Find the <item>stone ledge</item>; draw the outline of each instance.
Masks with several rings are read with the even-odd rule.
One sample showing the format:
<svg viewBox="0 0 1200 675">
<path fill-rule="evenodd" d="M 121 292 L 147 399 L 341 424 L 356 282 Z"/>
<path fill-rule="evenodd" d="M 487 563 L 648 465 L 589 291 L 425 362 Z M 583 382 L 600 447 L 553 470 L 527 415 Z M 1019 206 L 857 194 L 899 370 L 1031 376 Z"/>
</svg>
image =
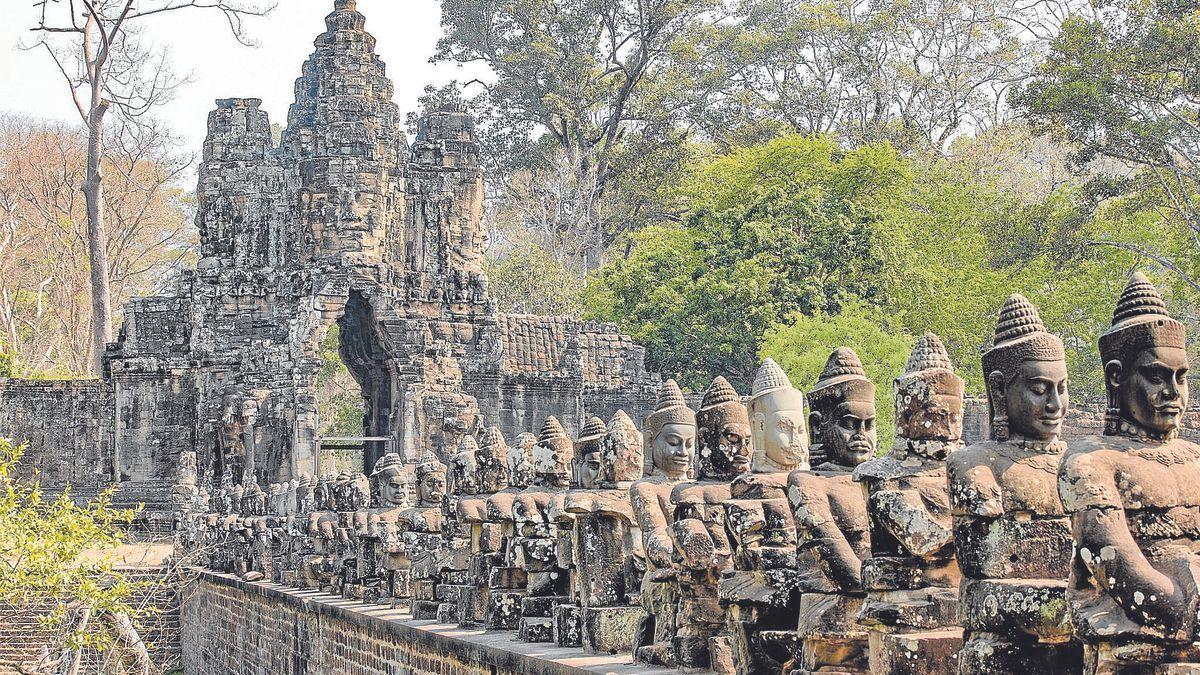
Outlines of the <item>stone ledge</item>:
<svg viewBox="0 0 1200 675">
<path fill-rule="evenodd" d="M 406 611 L 349 600 L 317 591 L 305 591 L 266 582 L 245 582 L 233 576 L 196 569 L 200 582 L 236 588 L 247 594 L 296 607 L 311 615 L 328 617 L 376 632 L 388 634 L 398 642 L 420 644 L 431 652 L 452 654 L 471 663 L 490 667 L 497 673 L 525 673 L 529 675 L 638 675 L 667 674 L 675 671 L 633 663 L 629 655 L 586 655 L 576 648 L 559 648 L 552 644 L 519 642 L 512 631 L 487 631 L 439 624 L 435 621 L 414 620 Z"/>
</svg>

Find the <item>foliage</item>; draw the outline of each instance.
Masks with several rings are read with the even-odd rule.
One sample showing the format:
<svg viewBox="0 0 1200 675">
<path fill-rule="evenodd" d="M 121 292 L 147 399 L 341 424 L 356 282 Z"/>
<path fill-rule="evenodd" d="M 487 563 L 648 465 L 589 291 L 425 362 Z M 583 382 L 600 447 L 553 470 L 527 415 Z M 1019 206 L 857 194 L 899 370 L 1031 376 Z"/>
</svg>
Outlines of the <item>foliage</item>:
<svg viewBox="0 0 1200 675">
<path fill-rule="evenodd" d="M 646 346 L 652 364 L 696 387 L 715 374 L 723 374 L 744 387 L 756 371 L 759 341 L 768 328 L 795 315 L 837 311 L 844 300 L 876 295 L 883 259 L 877 236 L 881 216 L 907 191 L 911 180 L 908 167 L 889 146 L 871 146 L 843 153 L 830 139 L 792 136 L 742 150 L 702 166 L 680 192 L 690 207 L 684 226 L 653 226 L 633 235 L 633 255 L 604 267 L 591 281 L 587 294 L 590 316 L 618 322 Z"/>
<path fill-rule="evenodd" d="M 1014 98 L 1038 131 L 1053 133 L 1076 148 L 1075 165 L 1091 179 L 1092 202 L 1102 208 L 1111 197 L 1133 199 L 1178 232 L 1166 240 L 1135 238 L 1120 231 L 1102 230 L 1077 233 L 1081 245 L 1123 248 L 1148 258 L 1183 281 L 1192 293 L 1200 292 L 1200 271 L 1196 267 L 1196 241 L 1200 234 L 1200 76 L 1200 5 L 1193 1 L 1155 0 L 1107 0 L 1089 5 L 1065 21 L 1035 79 Z"/>
<path fill-rule="evenodd" d="M 580 317 L 583 311 L 581 296 L 584 284 L 583 279 L 564 267 L 558 259 L 536 244 L 528 243 L 516 248 L 497 260 L 489 261 L 488 272 L 492 297 L 497 301 L 499 310 L 503 312 L 559 316 Z"/>
<path fill-rule="evenodd" d="M 1083 397 L 1102 394 L 1094 340 L 1111 319 L 1112 303 L 1138 258 L 1113 249 L 1066 255 L 1057 248 L 1057 233 L 1085 219 L 1077 192 L 1065 185 L 1036 198 L 1011 194 L 973 162 L 903 160 L 886 144 L 845 152 L 826 139 L 792 136 L 736 152 L 701 166 L 680 193 L 690 208 L 683 226 L 658 225 L 633 235 L 633 254 L 606 266 L 591 278 L 586 294 L 590 316 L 615 321 L 647 347 L 649 363 L 698 388 L 718 373 L 746 386 L 761 354 L 777 353 L 791 325 L 804 334 L 823 320 L 863 328 L 867 316 L 882 318 L 876 329 L 893 336 L 918 335 L 928 330 L 940 334 L 972 393 L 984 391 L 978 357 L 991 338 L 996 312 L 1008 294 L 1021 291 L 1040 306 L 1046 325 L 1067 339 L 1073 387 Z M 825 343 L 794 371 L 807 377 Z M 1004 182 L 1024 182 L 1005 174 Z"/>
<path fill-rule="evenodd" d="M 818 379 L 831 352 L 844 345 L 854 349 L 862 362 L 868 378 L 876 384 L 876 399 L 878 434 L 882 448 L 892 436 L 894 428 L 894 409 L 891 382 L 902 373 L 915 339 L 902 331 L 889 331 L 889 319 L 880 309 L 855 300 L 843 306 L 838 314 L 815 313 L 811 316 L 797 315 L 770 328 L 764 336 L 760 358 L 772 357 L 784 368 L 795 385 L 805 391 L 811 389 Z"/>
<path fill-rule="evenodd" d="M 85 201 L 78 187 L 85 178 L 86 137 L 63 124 L 0 116 L 0 347 L 14 359 L 14 375 L 25 377 L 65 377 L 92 374 L 90 269 Z M 194 240 L 189 204 L 179 184 L 190 162 L 177 156 L 170 138 L 131 127 L 108 137 L 104 154 L 105 186 L 105 215 L 108 228 L 108 264 L 113 300 L 121 306 L 132 297 L 160 289 L 191 255 L 188 245 Z"/>
<path fill-rule="evenodd" d="M 340 343 L 340 327 L 334 323 L 319 344 L 319 356 L 321 363 L 316 382 L 318 415 L 320 422 L 319 435 L 329 437 L 339 437 L 358 436 L 363 434 L 366 408 L 361 386 L 354 378 L 342 359 L 339 349 Z"/>
<path fill-rule="evenodd" d="M 94 631 L 73 635 L 68 608 L 80 606 L 87 607 L 95 614 L 138 616 L 139 612 L 129 603 L 137 584 L 114 567 L 113 557 L 106 555 L 124 541 L 121 526 L 131 522 L 136 512 L 111 508 L 111 493 L 102 494 L 95 502 L 77 504 L 68 489 L 55 498 L 44 494 L 39 484 L 21 477 L 17 467 L 25 448 L 15 446 L 7 439 L 0 439 L 0 602 L 12 605 L 15 611 L 35 611 L 47 602 L 57 602 L 57 608 L 47 619 L 48 626 L 66 635 L 68 643 L 106 648 L 104 634 Z"/>
</svg>

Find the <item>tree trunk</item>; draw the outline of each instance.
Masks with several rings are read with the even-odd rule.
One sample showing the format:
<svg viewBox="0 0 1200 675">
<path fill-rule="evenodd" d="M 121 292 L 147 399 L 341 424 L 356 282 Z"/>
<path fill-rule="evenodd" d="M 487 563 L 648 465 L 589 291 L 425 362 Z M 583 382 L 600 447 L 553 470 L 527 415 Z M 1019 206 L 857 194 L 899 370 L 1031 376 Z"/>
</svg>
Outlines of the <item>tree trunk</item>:
<svg viewBox="0 0 1200 675">
<path fill-rule="evenodd" d="M 57 675 L 78 675 L 80 667 L 82 649 L 77 646 L 64 649 L 61 655 L 57 671 Z M 86 632 L 92 612 L 91 607 L 79 608 L 80 616 L 71 632 L 81 635 Z"/>
<path fill-rule="evenodd" d="M 94 373 L 102 376 L 103 359 L 107 344 L 112 341 L 111 299 L 108 269 L 108 238 L 104 222 L 102 174 L 103 132 L 104 118 L 109 106 L 108 101 L 103 101 L 93 107 L 88 122 L 88 146 L 86 176 L 82 188 L 86 202 L 91 290 L 92 294 L 93 360 Z"/>
<path fill-rule="evenodd" d="M 134 626 L 129 616 L 124 613 L 114 613 L 110 617 L 115 633 L 122 642 L 127 655 L 131 657 L 136 675 L 152 675 L 155 669 L 154 663 L 149 654 L 147 646 Z"/>
</svg>

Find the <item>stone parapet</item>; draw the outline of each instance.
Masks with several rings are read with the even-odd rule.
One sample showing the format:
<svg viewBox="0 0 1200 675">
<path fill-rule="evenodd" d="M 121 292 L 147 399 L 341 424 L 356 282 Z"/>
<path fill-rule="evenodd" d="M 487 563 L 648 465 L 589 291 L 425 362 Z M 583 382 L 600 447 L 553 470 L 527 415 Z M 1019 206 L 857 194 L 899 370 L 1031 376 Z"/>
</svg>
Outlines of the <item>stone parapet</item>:
<svg viewBox="0 0 1200 675">
<path fill-rule="evenodd" d="M 645 674 L 673 672 L 632 663 L 629 655 L 584 655 L 583 650 L 517 642 L 512 631 L 489 632 L 415 620 L 406 611 L 352 601 L 316 591 L 303 591 L 269 583 L 245 582 L 228 575 L 201 571 L 181 611 L 184 671 L 190 675 L 299 675 L 366 675 L 404 673 L 411 675 L 526 675 Z"/>
</svg>

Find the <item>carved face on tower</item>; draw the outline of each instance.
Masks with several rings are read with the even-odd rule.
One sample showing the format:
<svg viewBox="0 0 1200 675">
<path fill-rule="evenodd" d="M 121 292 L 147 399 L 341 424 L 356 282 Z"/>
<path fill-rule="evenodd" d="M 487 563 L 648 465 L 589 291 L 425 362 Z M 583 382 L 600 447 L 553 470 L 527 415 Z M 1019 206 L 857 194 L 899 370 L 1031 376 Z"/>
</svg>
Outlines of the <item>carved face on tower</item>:
<svg viewBox="0 0 1200 675">
<path fill-rule="evenodd" d="M 1014 294 L 1008 298 L 999 315 L 993 345 L 983 356 L 983 368 L 987 381 L 992 437 L 997 440 L 1007 440 L 1011 434 L 1037 441 L 1053 441 L 1059 436 L 1068 403 L 1066 362 L 1062 341 L 1045 330 L 1036 307 L 1020 294 Z"/>
<path fill-rule="evenodd" d="M 896 431 L 899 438 L 917 441 L 940 441 L 955 442 L 961 439 L 964 383 L 952 370 L 952 363 L 939 337 L 927 332 L 917 343 L 911 354 L 904 374 L 895 380 Z"/>
<path fill-rule="evenodd" d="M 1134 275 L 1122 295 L 1115 312 L 1113 326 L 1100 337 L 1100 350 L 1105 366 L 1105 376 L 1109 407 L 1106 423 L 1106 434 L 1145 432 L 1150 437 L 1165 438 L 1176 434 L 1189 398 L 1187 375 L 1189 364 L 1185 348 L 1185 330 L 1183 324 L 1168 315 L 1163 301 L 1157 290 L 1141 272 Z"/>
<path fill-rule="evenodd" d="M 855 467 L 874 456 L 877 447 L 875 385 L 868 380 L 857 353 L 843 346 L 832 353 L 815 387 L 809 394 L 809 401 L 812 411 L 809 417 L 813 443 L 812 452 L 814 465 L 825 460 L 844 467 Z"/>
<path fill-rule="evenodd" d="M 421 506 L 434 506 L 442 504 L 446 494 L 447 472 L 445 465 L 441 463 L 433 453 L 427 453 L 422 459 L 416 470 L 418 491 L 418 498 Z"/>
<path fill-rule="evenodd" d="M 695 414 L 686 404 L 681 390 L 673 379 L 669 379 L 660 386 L 656 408 L 646 419 L 645 425 L 650 447 L 651 466 L 647 468 L 647 475 L 660 475 L 672 480 L 680 480 L 686 477 L 691 468 L 697 433 Z"/>
<path fill-rule="evenodd" d="M 756 376 L 750 401 L 747 405 L 751 424 L 752 440 L 754 452 L 753 471 L 757 473 L 771 473 L 806 468 L 808 464 L 808 434 L 806 424 L 805 398 L 802 393 L 793 387 L 783 369 L 773 360 L 768 358 L 760 368 Z"/>
<path fill-rule="evenodd" d="M 567 487 L 571 479 L 573 458 L 573 443 L 556 417 L 551 416 L 546 419 L 532 452 L 533 467 L 536 481 L 539 485 L 549 487 Z"/>
<path fill-rule="evenodd" d="M 751 470 L 752 460 L 751 429 L 749 415 L 738 394 L 725 378 L 718 376 L 705 391 L 700 408 L 696 416 L 698 427 L 697 463 L 699 476 L 703 479 L 730 480 Z"/>
<path fill-rule="evenodd" d="M 572 484 L 576 487 L 586 489 L 595 489 L 602 470 L 602 453 L 604 440 L 607 430 L 602 419 L 593 416 L 588 420 L 574 446 L 574 456 Z"/>
<path fill-rule="evenodd" d="M 630 483 L 642 477 L 644 460 L 644 442 L 642 434 L 633 421 L 623 410 L 619 410 L 608 424 L 603 444 L 600 482 L 601 486 L 612 487 L 622 483 Z"/>
</svg>

